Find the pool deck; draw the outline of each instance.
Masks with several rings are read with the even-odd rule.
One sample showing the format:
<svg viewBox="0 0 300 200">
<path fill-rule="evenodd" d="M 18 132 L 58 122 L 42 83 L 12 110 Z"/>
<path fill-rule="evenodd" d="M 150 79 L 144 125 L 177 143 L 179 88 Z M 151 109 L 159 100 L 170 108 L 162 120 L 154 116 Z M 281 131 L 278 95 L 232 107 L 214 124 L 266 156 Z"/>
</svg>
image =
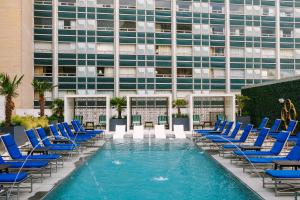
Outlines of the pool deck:
<svg viewBox="0 0 300 200">
<path fill-rule="evenodd" d="M 33 192 L 20 192 L 20 199 L 25 199 L 34 200 L 42 198 L 57 185 L 67 177 L 81 164 L 89 157 L 105 144 L 105 140 L 100 140 L 96 142 L 96 147 L 84 149 L 80 154 L 81 155 L 76 155 L 64 161 L 64 165 L 63 168 L 58 168 L 58 172 L 54 172 L 51 177 L 44 178 L 43 183 L 34 182 L 33 187 Z M 230 159 L 226 159 L 212 152 L 206 151 L 211 157 L 245 185 L 255 192 L 264 199 L 273 200 L 287 200 L 296 199 L 292 196 L 284 196 L 276 197 L 274 192 L 272 189 L 262 188 L 262 179 L 258 177 L 251 176 L 248 174 L 243 172 L 242 168 L 230 163 Z M 154 137 L 153 132 L 145 132 L 145 138 L 149 137 Z M 111 139 L 113 134 L 107 133 L 105 136 L 106 139 Z M 167 137 L 172 138 L 174 137 L 171 132 L 167 132 Z M 133 134 L 126 134 L 124 138 L 131 138 Z M 188 132 L 186 132 L 187 138 L 191 138 L 191 134 Z"/>
<path fill-rule="evenodd" d="M 58 184 L 75 170 L 78 166 L 79 165 L 90 156 L 92 155 L 100 148 L 105 144 L 105 140 L 100 140 L 96 142 L 95 147 L 85 149 L 79 154 L 81 155 L 75 155 L 68 159 L 64 161 L 64 163 L 63 167 L 59 167 L 57 172 L 53 172 L 51 177 L 50 177 L 46 175 L 45 176 L 42 183 L 36 182 L 33 183 L 33 192 L 30 193 L 25 191 L 26 192 L 20 192 L 19 200 L 20 199 L 38 200 L 42 198 Z"/>
<path fill-rule="evenodd" d="M 271 189 L 267 188 L 263 188 L 262 182 L 262 178 L 258 177 L 250 176 L 249 174 L 245 173 L 241 167 L 238 167 L 230 162 L 230 159 L 226 159 L 222 157 L 217 154 L 211 153 L 208 151 L 206 151 L 211 157 L 228 171 L 245 185 L 258 194 L 261 198 L 269 200 L 291 200 L 296 198 L 292 196 L 275 196 L 275 192 Z M 199 144 L 198 146 L 203 149 Z"/>
</svg>

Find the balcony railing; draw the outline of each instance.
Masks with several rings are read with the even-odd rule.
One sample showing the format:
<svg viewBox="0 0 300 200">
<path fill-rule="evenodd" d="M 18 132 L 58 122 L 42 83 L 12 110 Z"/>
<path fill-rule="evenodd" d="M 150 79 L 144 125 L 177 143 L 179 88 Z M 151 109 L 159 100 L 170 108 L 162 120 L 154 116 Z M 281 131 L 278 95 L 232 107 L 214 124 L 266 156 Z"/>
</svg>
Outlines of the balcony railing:
<svg viewBox="0 0 300 200">
<path fill-rule="evenodd" d="M 136 30 L 136 28 L 120 28 L 120 31 L 129 32 L 135 32 Z"/>
<path fill-rule="evenodd" d="M 62 6 L 74 6 L 77 4 L 74 2 L 59 2 L 59 5 Z"/>
<path fill-rule="evenodd" d="M 192 30 L 177 30 L 177 33 L 192 33 Z"/>
<path fill-rule="evenodd" d="M 39 25 L 35 24 L 34 27 L 34 28 L 47 29 L 52 29 L 52 25 Z"/>
<path fill-rule="evenodd" d="M 58 76 L 63 77 L 72 77 L 76 76 L 76 73 L 58 73 Z"/>
<path fill-rule="evenodd" d="M 184 78 L 189 78 L 193 76 L 190 74 L 177 74 L 177 77 Z"/>
<path fill-rule="evenodd" d="M 115 29 L 112 27 L 97 27 L 97 30 L 102 31 L 112 31 Z"/>
<path fill-rule="evenodd" d="M 162 78 L 168 77 L 172 77 L 172 75 L 170 74 L 156 74 L 156 77 L 164 77 Z"/>
<path fill-rule="evenodd" d="M 52 73 L 34 73 L 34 76 L 37 77 L 51 77 L 52 75 Z"/>
</svg>

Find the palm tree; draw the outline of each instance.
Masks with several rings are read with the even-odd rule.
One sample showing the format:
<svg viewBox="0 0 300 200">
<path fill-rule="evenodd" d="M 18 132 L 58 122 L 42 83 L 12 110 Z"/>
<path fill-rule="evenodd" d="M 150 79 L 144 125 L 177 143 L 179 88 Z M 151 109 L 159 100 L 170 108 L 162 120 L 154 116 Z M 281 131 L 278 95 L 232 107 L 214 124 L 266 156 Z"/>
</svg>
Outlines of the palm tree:
<svg viewBox="0 0 300 200">
<path fill-rule="evenodd" d="M 112 106 L 114 106 L 118 113 L 118 118 L 120 119 L 123 117 L 121 116 L 123 109 L 123 107 L 126 106 L 127 102 L 126 103 L 126 98 L 124 97 L 115 97 L 113 98 L 112 98 L 110 102 Z"/>
<path fill-rule="evenodd" d="M 61 99 L 54 99 L 51 105 L 50 104 L 50 109 L 52 109 L 53 116 L 54 115 L 56 115 L 58 119 L 59 120 L 63 118 L 64 108 L 64 101 Z"/>
<path fill-rule="evenodd" d="M 43 115 L 44 117 L 45 103 L 45 92 L 48 91 L 52 91 L 53 88 L 57 86 L 54 86 L 50 83 L 45 81 L 33 80 L 32 85 L 34 89 L 34 91 L 38 93 L 39 97 L 40 113 L 41 118 Z"/>
<path fill-rule="evenodd" d="M 241 95 L 236 95 L 236 99 L 238 110 L 238 116 L 242 116 L 242 112 L 244 109 L 246 105 L 246 102 L 250 100 L 251 99 L 247 96 Z"/>
<path fill-rule="evenodd" d="M 0 76 L 0 95 L 6 96 L 5 97 L 5 101 L 6 99 L 5 106 L 5 127 L 9 127 L 9 126 L 11 123 L 12 110 L 13 111 L 15 107 L 15 105 L 12 99 L 18 96 L 17 89 L 18 87 L 21 83 L 24 76 L 24 75 L 17 77 L 17 74 L 12 80 L 8 74 L 1 73 Z"/>
<path fill-rule="evenodd" d="M 187 105 L 187 101 L 184 99 L 178 99 L 173 102 L 173 107 L 175 108 L 176 106 L 177 110 L 177 117 L 181 117 L 181 108 L 183 108 Z"/>
</svg>

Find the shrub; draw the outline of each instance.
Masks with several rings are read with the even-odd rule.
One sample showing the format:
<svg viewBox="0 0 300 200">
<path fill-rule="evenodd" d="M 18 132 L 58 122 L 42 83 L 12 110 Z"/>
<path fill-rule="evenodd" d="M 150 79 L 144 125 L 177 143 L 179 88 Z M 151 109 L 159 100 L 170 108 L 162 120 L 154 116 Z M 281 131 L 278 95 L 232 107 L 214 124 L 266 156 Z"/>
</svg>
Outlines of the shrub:
<svg viewBox="0 0 300 200">
<path fill-rule="evenodd" d="M 11 124 L 15 125 L 19 125 L 24 126 L 25 129 L 30 129 L 40 127 L 46 128 L 48 125 L 48 121 L 47 117 L 40 117 L 26 116 L 22 116 L 14 115 L 11 120 Z"/>
</svg>

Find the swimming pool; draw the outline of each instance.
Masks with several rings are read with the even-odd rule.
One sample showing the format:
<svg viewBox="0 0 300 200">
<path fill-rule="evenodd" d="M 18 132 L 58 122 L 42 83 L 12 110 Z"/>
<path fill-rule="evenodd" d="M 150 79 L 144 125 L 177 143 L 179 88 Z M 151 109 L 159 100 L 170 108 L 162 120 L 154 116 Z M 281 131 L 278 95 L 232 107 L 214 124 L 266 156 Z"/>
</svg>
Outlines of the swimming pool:
<svg viewBox="0 0 300 200">
<path fill-rule="evenodd" d="M 236 179 L 229 173 L 220 166 L 208 155 L 197 148 L 191 141 L 187 140 L 182 141 L 172 140 L 161 141 L 153 140 L 150 145 L 147 141 L 135 142 L 131 141 L 121 142 L 107 142 L 104 147 L 70 175 L 66 180 L 47 195 L 45 199 L 50 200 L 67 199 L 74 200 L 85 199 L 124 200 L 151 199 L 170 200 L 179 199 L 183 200 L 204 199 L 260 199 L 259 197 Z"/>
</svg>

